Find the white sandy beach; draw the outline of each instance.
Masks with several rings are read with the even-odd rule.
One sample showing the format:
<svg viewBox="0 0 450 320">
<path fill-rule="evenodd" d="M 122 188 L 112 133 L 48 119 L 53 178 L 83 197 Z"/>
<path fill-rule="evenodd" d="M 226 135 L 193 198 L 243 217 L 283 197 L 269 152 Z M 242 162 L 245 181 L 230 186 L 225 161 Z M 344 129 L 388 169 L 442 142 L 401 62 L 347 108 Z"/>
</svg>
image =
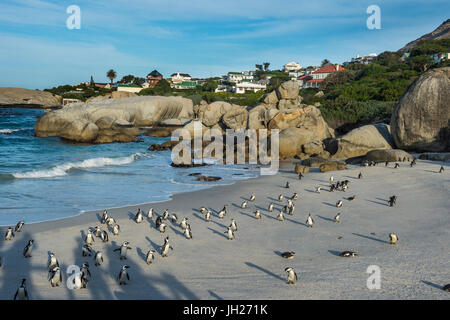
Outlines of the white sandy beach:
<svg viewBox="0 0 450 320">
<path fill-rule="evenodd" d="M 293 163 L 285 164 L 277 176 L 265 176 L 199 191 L 175 195 L 171 201 L 140 206 L 145 212 L 152 206 L 159 215 L 167 208 L 180 218 L 188 216 L 193 232 L 193 240 L 186 240 L 180 228 L 170 222 L 165 234 L 161 234 L 147 218 L 139 225 L 132 220 L 138 207 L 130 207 L 107 210 L 121 225 L 121 234 L 117 236 L 110 235 L 110 242 L 105 244 L 97 237 L 93 249 L 102 251 L 106 257 L 103 266 L 95 267 L 93 257 L 81 257 L 82 238 L 89 227 L 102 226 L 99 220 L 102 211 L 88 212 L 76 217 L 27 225 L 11 242 L 3 239 L 6 228 L 1 228 L 0 253 L 3 265 L 0 269 L 0 299 L 12 299 L 22 278 L 27 278 L 30 299 L 450 299 L 450 294 L 439 288 L 450 282 L 450 166 L 444 165 L 446 171 L 441 174 L 437 173 L 442 163 L 418 160 L 417 166 L 411 169 L 406 162 L 396 169 L 382 165 L 365 168 L 351 166 L 349 170 L 320 174 L 316 167 L 300 181 L 293 171 Z M 52 288 L 47 279 L 48 251 L 55 253 L 64 272 L 69 265 L 89 262 L 92 276 L 87 289 L 69 290 L 64 286 L 68 275 L 64 274 L 62 287 Z M 280 193 L 290 197 L 294 191 L 299 193 L 294 215 L 282 222 L 275 220 L 278 210 L 269 213 L 266 206 L 273 201 L 278 209 L 282 205 L 276 199 Z M 174 249 L 166 259 L 157 254 L 153 264 L 147 265 L 143 259 L 150 248 L 158 250 L 167 234 Z M 350 180 L 349 191 L 313 193 L 316 186 L 329 186 L 328 179 L 332 174 L 336 180 Z M 370 290 L 365 286 L 368 275 L 365 271 L 369 265 L 378 265 L 381 269 L 381 290 Z M 206 223 L 198 210 L 201 206 L 211 207 L 215 213 L 228 203 L 228 216 L 221 220 L 214 214 L 212 221 Z M 130 284 L 120 287 L 116 276 L 124 263 L 129 264 Z M 119 252 L 112 252 L 126 239 L 132 247 L 127 260 L 119 261 Z M 295 285 L 287 285 L 284 270 L 288 266 L 292 266 L 300 278 Z M 236 219 L 238 226 L 235 240 L 228 241 L 224 233 L 232 218 Z M 33 256 L 27 259 L 22 256 L 23 249 L 29 239 L 36 240 Z M 343 250 L 355 250 L 360 256 L 353 258 L 343 258 L 336 255 Z M 337 200 L 356 194 L 356 201 L 345 201 L 342 208 L 338 209 L 334 206 Z M 256 194 L 256 201 L 243 210 L 239 205 L 252 194 Z M 285 260 L 278 255 L 282 251 L 296 251 L 294 260 Z M 309 211 L 316 222 L 313 228 L 307 228 L 304 224 Z M 385 201 L 393 194 L 398 196 L 397 205 L 391 209 Z M 388 235 L 393 231 L 400 239 L 398 245 L 390 245 Z M 252 213 L 257 207 L 262 211 L 262 220 L 255 220 Z M 331 221 L 337 212 L 342 212 L 340 224 Z M 360 171 L 365 175 L 361 180 L 355 179 Z M 292 184 L 290 189 L 283 188 L 287 180 Z"/>
</svg>

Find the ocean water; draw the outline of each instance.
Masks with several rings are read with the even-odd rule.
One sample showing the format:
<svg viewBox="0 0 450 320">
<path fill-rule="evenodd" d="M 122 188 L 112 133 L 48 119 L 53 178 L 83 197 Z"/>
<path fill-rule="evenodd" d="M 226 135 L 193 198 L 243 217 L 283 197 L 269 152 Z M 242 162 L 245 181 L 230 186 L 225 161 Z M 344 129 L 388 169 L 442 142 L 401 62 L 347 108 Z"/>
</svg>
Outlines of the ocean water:
<svg viewBox="0 0 450 320">
<path fill-rule="evenodd" d="M 44 110 L 10 108 L 0 109 L 0 225 L 11 225 L 20 220 L 30 223 L 57 219 L 77 215 L 85 211 L 168 200 L 175 193 L 204 189 L 219 184 L 230 184 L 237 180 L 246 179 L 257 176 L 260 172 L 256 167 L 248 165 L 215 165 L 193 168 L 174 168 L 170 166 L 171 160 L 170 151 L 151 152 L 146 149 L 153 143 L 162 143 L 170 138 L 140 137 L 145 142 L 137 143 L 116 143 L 100 145 L 72 144 L 64 142 L 56 137 L 40 138 L 34 137 L 33 127 L 37 118 L 43 114 Z M 198 182 L 188 174 L 198 172 L 204 175 L 219 176 L 223 179 L 216 182 Z"/>
</svg>

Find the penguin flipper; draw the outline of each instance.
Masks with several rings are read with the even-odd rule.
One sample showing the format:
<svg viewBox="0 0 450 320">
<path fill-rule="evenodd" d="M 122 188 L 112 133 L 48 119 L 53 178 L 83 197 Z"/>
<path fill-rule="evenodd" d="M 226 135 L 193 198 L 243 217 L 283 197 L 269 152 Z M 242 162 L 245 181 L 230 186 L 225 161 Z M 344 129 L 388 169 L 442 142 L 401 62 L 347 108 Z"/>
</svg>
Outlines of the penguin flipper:
<svg viewBox="0 0 450 320">
<path fill-rule="evenodd" d="M 130 281 L 130 278 L 129 273 L 126 274 L 127 276 L 128 281 Z"/>
</svg>

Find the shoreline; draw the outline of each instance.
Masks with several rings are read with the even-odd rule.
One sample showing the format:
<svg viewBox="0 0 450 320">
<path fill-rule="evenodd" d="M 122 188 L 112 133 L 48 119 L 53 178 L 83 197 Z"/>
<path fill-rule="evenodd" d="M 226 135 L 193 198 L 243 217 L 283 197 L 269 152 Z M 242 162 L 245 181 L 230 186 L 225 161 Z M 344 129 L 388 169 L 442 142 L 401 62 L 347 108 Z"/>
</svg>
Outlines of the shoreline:
<svg viewBox="0 0 450 320">
<path fill-rule="evenodd" d="M 449 183 L 448 172 L 437 174 L 441 163 L 419 160 L 415 169 L 403 162 L 399 169 L 381 166 L 365 168 L 350 165 L 348 170 L 320 173 L 316 167 L 300 181 L 293 171 L 294 162 L 281 164 L 278 174 L 273 176 L 261 176 L 201 190 L 176 194 L 170 201 L 111 209 L 107 212 L 114 217 L 121 226 L 120 236 L 110 235 L 110 242 L 104 243 L 96 237 L 92 248 L 105 254 L 105 263 L 99 267 L 94 266 L 93 257 L 81 257 L 81 246 L 88 227 L 100 226 L 106 229 L 99 221 L 102 211 L 88 211 L 78 216 L 30 224 L 11 241 L 0 240 L 0 254 L 4 263 L 0 271 L 0 299 L 11 299 L 22 278 L 27 278 L 31 299 L 279 299 L 449 299 L 448 293 L 438 288 L 449 280 L 447 247 L 450 236 L 450 221 L 448 215 L 450 192 L 445 186 Z M 63 271 L 70 265 L 89 261 L 92 276 L 87 289 L 69 290 L 64 286 L 68 275 L 63 273 L 63 287 L 53 289 L 47 280 L 48 251 L 55 252 Z M 137 225 L 133 219 L 138 207 L 146 212 L 152 206 L 159 215 L 167 208 L 179 218 L 188 217 L 193 231 L 193 240 L 186 240 L 179 227 L 168 220 L 166 233 L 160 233 L 146 216 L 143 223 Z M 285 204 L 277 201 L 279 193 L 289 196 L 294 192 L 300 192 L 294 216 L 285 216 L 285 222 L 277 221 L 278 208 Z M 313 191 L 317 185 L 325 187 L 331 174 L 337 180 L 350 179 L 350 187 L 347 192 L 337 191 L 332 193 L 324 189 L 319 195 Z M 382 272 L 382 286 L 380 290 L 369 290 L 366 286 L 367 275 L 366 270 L 369 265 L 380 265 Z M 157 254 L 151 266 L 145 263 L 146 252 L 152 248 L 159 252 L 159 247 L 167 235 L 174 249 L 166 259 Z M 116 277 L 121 265 L 130 264 L 130 284 L 119 287 Z M 293 266 L 300 277 L 296 285 L 288 286 L 283 270 L 287 266 Z M 130 241 L 131 248 L 127 260 L 121 261 L 114 250 L 125 240 Z M 235 218 L 239 227 L 235 240 L 228 241 L 224 233 L 231 218 Z M 338 225 L 331 220 L 337 211 L 334 205 L 337 199 L 343 199 L 342 220 Z M 25 259 L 21 253 L 27 241 L 32 238 L 36 246 L 31 258 Z M 201 206 L 212 208 L 213 216 L 211 222 L 205 222 L 198 210 Z M 240 203 L 252 193 L 256 194 L 256 200 L 245 209 L 240 209 Z M 355 250 L 359 255 L 355 258 L 341 258 L 336 254 L 343 250 Z M 398 194 L 398 206 L 390 208 L 384 200 L 392 194 Z M 398 233 L 400 241 L 394 246 L 389 244 L 387 235 L 391 232 Z M 296 251 L 294 260 L 284 260 L 278 254 L 284 251 Z M 309 211 L 316 221 L 313 228 L 307 228 L 304 222 Z M 218 219 L 216 214 L 227 202 L 228 213 L 224 220 Z M 252 216 L 255 209 L 261 210 L 262 219 L 257 220 Z M 276 208 L 273 213 L 267 212 L 267 204 L 274 202 Z M 349 202 L 345 198 L 357 194 L 357 200 Z M 364 176 L 362 180 L 355 178 L 361 170 Z M 287 180 L 292 184 L 290 190 L 284 187 Z"/>
</svg>

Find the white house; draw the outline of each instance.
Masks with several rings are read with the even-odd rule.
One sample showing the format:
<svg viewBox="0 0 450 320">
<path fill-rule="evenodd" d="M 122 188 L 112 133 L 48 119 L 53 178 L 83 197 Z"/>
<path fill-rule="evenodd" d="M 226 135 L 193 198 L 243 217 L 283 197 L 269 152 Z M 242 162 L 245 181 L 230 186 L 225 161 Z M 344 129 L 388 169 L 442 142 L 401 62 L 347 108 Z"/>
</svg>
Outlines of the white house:
<svg viewBox="0 0 450 320">
<path fill-rule="evenodd" d="M 354 58 L 352 58 L 350 63 L 359 64 L 367 64 L 371 62 L 376 59 L 377 55 L 378 54 L 373 53 L 365 56 L 360 56 L 358 55 Z"/>
<path fill-rule="evenodd" d="M 172 83 L 177 84 L 175 83 L 180 83 L 185 81 L 189 81 L 193 78 L 188 74 L 186 73 L 182 73 L 176 72 L 178 73 L 174 73 L 171 75 Z"/>
<path fill-rule="evenodd" d="M 345 70 L 343 67 L 338 64 L 334 65 L 333 64 L 329 64 L 322 67 L 314 71 L 309 75 L 306 75 L 297 79 L 301 81 L 302 87 L 303 88 L 316 88 L 320 87 L 321 84 L 329 74 Z"/>
<path fill-rule="evenodd" d="M 431 55 L 431 58 L 433 58 L 435 64 L 438 63 L 442 62 L 441 61 L 450 59 L 450 53 L 436 53 Z"/>
<path fill-rule="evenodd" d="M 284 65 L 284 72 L 299 72 L 302 68 L 300 64 L 296 62 L 290 62 Z"/>
<path fill-rule="evenodd" d="M 251 91 L 256 92 L 260 90 L 264 90 L 266 89 L 266 85 L 265 84 L 261 84 L 249 82 L 244 82 L 236 84 L 235 88 L 235 92 L 241 94 L 246 93 L 244 92 Z"/>
</svg>

